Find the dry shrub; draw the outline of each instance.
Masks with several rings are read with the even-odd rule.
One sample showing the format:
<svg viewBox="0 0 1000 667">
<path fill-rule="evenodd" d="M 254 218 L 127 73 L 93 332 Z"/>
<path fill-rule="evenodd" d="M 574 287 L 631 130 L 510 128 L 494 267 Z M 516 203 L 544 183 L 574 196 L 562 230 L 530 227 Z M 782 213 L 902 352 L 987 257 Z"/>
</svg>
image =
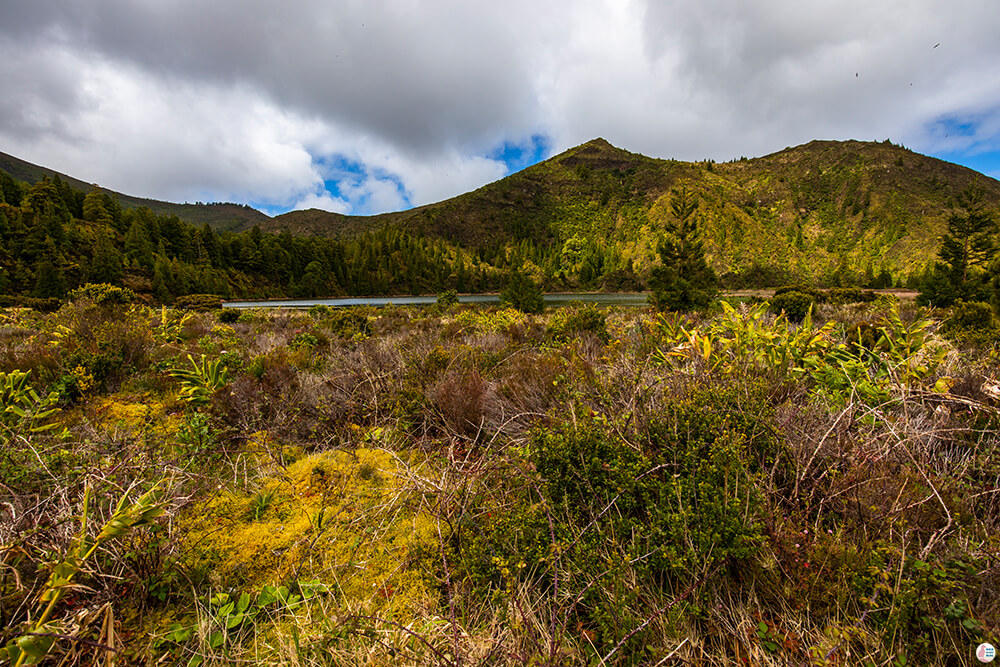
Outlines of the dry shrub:
<svg viewBox="0 0 1000 667">
<path fill-rule="evenodd" d="M 328 371 L 331 405 L 341 404 L 339 410 L 346 417 L 358 422 L 375 423 L 391 415 L 392 409 L 389 399 L 403 384 L 405 372 L 404 356 L 397 345 L 392 341 L 372 338 L 362 341 L 355 347 L 346 350 L 342 348 L 328 362 Z"/>
<path fill-rule="evenodd" d="M 490 384 L 484 380 L 477 369 L 448 371 L 431 391 L 432 400 L 442 418 L 447 429 L 456 434 L 475 439 L 482 431 L 490 418 L 496 415 L 496 400 Z"/>
<path fill-rule="evenodd" d="M 503 401 L 505 412 L 511 414 L 536 413 L 544 413 L 553 405 L 559 393 L 558 378 L 565 373 L 565 363 L 562 358 L 552 353 L 541 353 L 531 350 L 526 350 L 509 358 L 498 371 L 500 384 L 498 392 Z"/>
<path fill-rule="evenodd" d="M 320 441 L 333 430 L 334 416 L 327 414 L 324 408 L 330 404 L 331 387 L 321 378 L 312 374 L 300 373 L 287 364 L 279 363 L 267 367 L 259 379 L 252 374 L 242 376 L 232 383 L 228 391 L 221 391 L 213 397 L 213 409 L 222 416 L 224 423 L 240 438 L 246 438 L 254 433 L 266 431 L 273 437 L 302 441 Z"/>
</svg>

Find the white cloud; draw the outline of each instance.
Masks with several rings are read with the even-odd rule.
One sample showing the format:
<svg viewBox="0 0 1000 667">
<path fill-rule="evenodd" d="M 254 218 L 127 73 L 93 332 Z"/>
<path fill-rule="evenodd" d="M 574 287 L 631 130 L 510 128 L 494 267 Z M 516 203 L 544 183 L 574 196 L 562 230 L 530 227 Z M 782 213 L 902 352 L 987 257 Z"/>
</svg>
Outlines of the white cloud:
<svg viewBox="0 0 1000 667">
<path fill-rule="evenodd" d="M 325 192 L 313 192 L 301 196 L 296 203 L 292 206 L 292 210 L 318 209 L 330 212 L 346 214 L 350 209 L 348 202 L 341 198 L 334 197 Z"/>
<path fill-rule="evenodd" d="M 1000 142 L 1000 39 L 1000 15 L 992 0 L 953 0 L 946 11 L 930 0 L 753 1 L 610 0 L 484 3 L 455 0 L 400 0 L 391 4 L 310 0 L 122 3 L 105 0 L 55 0 L 6 8 L 0 31 L 0 150 L 132 194 L 171 199 L 255 201 L 279 208 L 308 205 L 372 212 L 432 202 L 470 190 L 505 175 L 505 164 L 488 158 L 497 145 L 544 134 L 556 152 L 601 135 L 617 145 L 653 156 L 695 159 L 760 155 L 816 138 L 893 139 L 921 151 L 996 151 Z M 332 195 L 323 190 L 325 158 L 339 155 L 359 165 Z M 941 133 L 942 119 L 973 124 L 965 134 Z"/>
</svg>

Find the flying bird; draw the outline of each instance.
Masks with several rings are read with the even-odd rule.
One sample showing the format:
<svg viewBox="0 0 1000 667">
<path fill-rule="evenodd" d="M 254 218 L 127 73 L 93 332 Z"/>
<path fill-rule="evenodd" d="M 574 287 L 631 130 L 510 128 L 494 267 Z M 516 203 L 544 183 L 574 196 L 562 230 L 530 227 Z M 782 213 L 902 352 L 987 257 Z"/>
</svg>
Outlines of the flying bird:
<svg viewBox="0 0 1000 667">
<path fill-rule="evenodd" d="M 941 45 L 940 44 L 940 43 L 935 44 L 932 48 L 936 48 Z"/>
</svg>

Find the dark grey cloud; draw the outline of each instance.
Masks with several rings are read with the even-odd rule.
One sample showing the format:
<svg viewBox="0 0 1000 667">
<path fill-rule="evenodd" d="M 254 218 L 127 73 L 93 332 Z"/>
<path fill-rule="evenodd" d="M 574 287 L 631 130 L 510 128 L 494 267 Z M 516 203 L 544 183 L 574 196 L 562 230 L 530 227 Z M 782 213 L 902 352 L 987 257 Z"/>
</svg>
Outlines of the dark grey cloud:
<svg viewBox="0 0 1000 667">
<path fill-rule="evenodd" d="M 496 128 L 513 120 L 528 123 L 536 114 L 530 61 L 517 42 L 531 27 L 491 19 L 494 12 L 466 2 L 424 3 L 319 2 L 311 1 L 270 2 L 231 0 L 124 3 L 108 0 L 64 0 L 46 3 L 47 13 L 30 8 L 10 32 L 25 46 L 56 37 L 69 46 L 141 68 L 156 75 L 199 81 L 212 85 L 246 83 L 277 104 L 380 137 L 419 152 L 444 144 L 477 145 L 495 138 Z"/>
</svg>

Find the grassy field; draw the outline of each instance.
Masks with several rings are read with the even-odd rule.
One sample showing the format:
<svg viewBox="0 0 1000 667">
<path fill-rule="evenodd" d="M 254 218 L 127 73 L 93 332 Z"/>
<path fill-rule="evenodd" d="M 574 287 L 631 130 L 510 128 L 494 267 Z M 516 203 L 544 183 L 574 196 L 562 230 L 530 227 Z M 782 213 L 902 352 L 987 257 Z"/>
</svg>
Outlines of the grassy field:
<svg viewBox="0 0 1000 667">
<path fill-rule="evenodd" d="M 50 314 L 11 309 L 0 312 L 0 641 L 0 664 L 361 665 L 972 665 L 977 643 L 1000 640 L 1000 435 L 1000 361 L 993 322 L 972 330 L 944 312 L 926 312 L 886 294 L 868 303 L 822 305 L 799 323 L 750 303 L 720 304 L 714 312 L 684 316 L 639 309 L 564 308 L 533 316 L 493 307 L 187 312 L 148 308 L 94 291 Z"/>
</svg>

